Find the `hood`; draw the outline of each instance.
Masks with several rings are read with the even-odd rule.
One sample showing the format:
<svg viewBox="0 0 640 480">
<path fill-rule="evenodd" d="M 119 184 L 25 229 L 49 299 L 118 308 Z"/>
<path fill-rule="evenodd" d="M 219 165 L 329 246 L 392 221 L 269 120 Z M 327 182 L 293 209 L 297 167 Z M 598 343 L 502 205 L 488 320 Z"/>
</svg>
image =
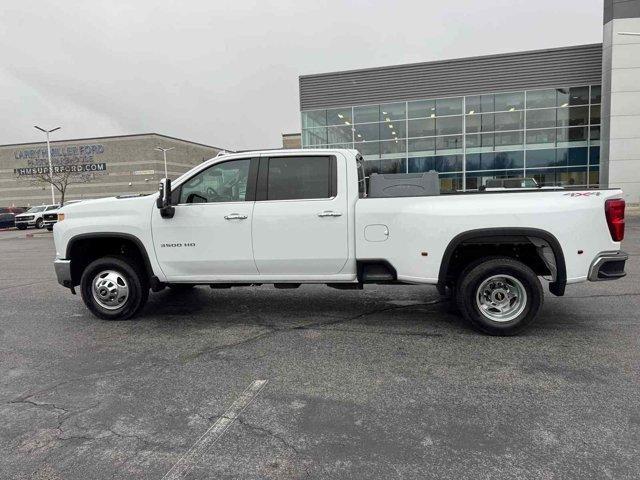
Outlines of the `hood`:
<svg viewBox="0 0 640 480">
<path fill-rule="evenodd" d="M 105 213 L 134 208 L 139 205 L 150 204 L 155 202 L 155 194 L 140 196 L 112 197 L 84 200 L 80 202 L 64 206 L 57 210 L 58 213 L 62 213 L 69 214 L 73 216 L 88 216 L 94 214 L 99 215 Z"/>
</svg>

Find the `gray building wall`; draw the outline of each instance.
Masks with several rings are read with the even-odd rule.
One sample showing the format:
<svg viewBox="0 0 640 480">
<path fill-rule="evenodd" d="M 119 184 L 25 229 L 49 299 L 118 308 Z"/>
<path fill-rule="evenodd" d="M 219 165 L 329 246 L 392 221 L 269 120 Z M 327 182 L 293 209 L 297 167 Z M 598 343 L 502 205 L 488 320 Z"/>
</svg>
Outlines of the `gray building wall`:
<svg viewBox="0 0 640 480">
<path fill-rule="evenodd" d="M 156 190 L 160 179 L 164 176 L 164 165 L 161 152 L 155 151 L 155 147 L 175 148 L 167 153 L 167 164 L 169 177 L 175 178 L 201 162 L 217 155 L 220 149 L 215 147 L 152 133 L 150 134 L 65 140 L 51 142 L 53 166 L 65 157 L 80 157 L 82 162 L 91 163 L 104 170 L 97 171 L 90 182 L 70 185 L 66 194 L 65 200 L 95 198 L 123 194 L 149 193 Z M 0 206 L 28 206 L 51 202 L 50 185 L 45 183 L 34 184 L 28 169 L 42 165 L 48 165 L 45 143 L 37 143 L 6 145 L 0 146 Z M 60 196 L 56 191 L 56 202 Z"/>
<path fill-rule="evenodd" d="M 605 0 L 603 40 L 602 103 L 602 140 L 601 163 L 601 181 L 603 185 L 622 188 L 629 203 L 640 203 L 640 0 Z M 620 33 L 635 33 L 639 35 L 625 35 Z"/>
<path fill-rule="evenodd" d="M 299 80 L 301 110 L 308 110 L 349 105 L 369 104 L 399 100 L 407 100 L 541 88 L 578 85 L 600 84 L 602 75 L 602 44 L 593 44 L 560 48 L 412 64 L 301 76 Z"/>
<path fill-rule="evenodd" d="M 604 0 L 604 25 L 614 19 L 631 18 L 640 17 L 640 0 Z"/>
</svg>

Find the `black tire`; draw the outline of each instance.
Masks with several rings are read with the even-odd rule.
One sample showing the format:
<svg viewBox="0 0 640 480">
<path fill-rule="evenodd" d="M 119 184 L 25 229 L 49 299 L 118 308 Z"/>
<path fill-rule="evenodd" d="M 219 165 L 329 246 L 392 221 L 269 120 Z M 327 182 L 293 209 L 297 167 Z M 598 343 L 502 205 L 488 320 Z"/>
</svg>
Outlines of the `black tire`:
<svg viewBox="0 0 640 480">
<path fill-rule="evenodd" d="M 16 225 L 16 228 L 20 230 L 25 230 L 27 229 L 27 225 L 21 224 L 20 225 Z"/>
<path fill-rule="evenodd" d="M 43 227 L 43 220 L 42 218 L 38 218 L 36 221 L 35 226 L 36 229 L 42 229 Z"/>
<path fill-rule="evenodd" d="M 53 229 L 53 225 L 50 225 L 45 228 L 49 231 L 52 231 Z"/>
<path fill-rule="evenodd" d="M 109 256 L 100 258 L 90 263 L 83 271 L 80 284 L 81 295 L 86 306 L 96 317 L 107 320 L 124 320 L 132 317 L 138 313 L 146 303 L 149 293 L 149 286 L 147 277 L 136 263 L 124 257 Z M 92 291 L 93 281 L 102 271 L 112 271 L 123 277 L 128 285 L 128 297 L 121 306 L 113 309 L 106 308 L 95 299 Z"/>
<path fill-rule="evenodd" d="M 192 289 L 192 288 L 196 286 L 193 284 L 180 283 L 176 284 L 169 284 L 168 287 L 173 291 L 179 292 L 188 291 Z"/>
<path fill-rule="evenodd" d="M 533 270 L 521 262 L 507 257 L 493 257 L 480 260 L 468 266 L 460 275 L 456 290 L 456 303 L 461 314 L 474 328 L 486 334 L 506 336 L 514 335 L 520 332 L 534 321 L 542 305 L 544 296 L 542 286 L 538 277 Z M 513 309 L 510 315 L 492 307 L 491 301 L 497 299 L 505 302 L 503 305 L 507 311 Z M 492 292 L 497 296 L 487 295 L 481 296 L 479 290 L 484 282 L 488 282 L 486 292 Z M 505 299 L 505 289 L 511 294 L 516 294 L 514 299 Z M 507 280 L 507 284 L 500 279 L 490 282 L 491 277 L 500 277 Z M 505 316 L 498 321 L 494 318 L 501 315 Z M 525 295 L 519 294 L 520 290 L 524 290 Z M 482 310 L 478 303 L 483 305 Z"/>
</svg>

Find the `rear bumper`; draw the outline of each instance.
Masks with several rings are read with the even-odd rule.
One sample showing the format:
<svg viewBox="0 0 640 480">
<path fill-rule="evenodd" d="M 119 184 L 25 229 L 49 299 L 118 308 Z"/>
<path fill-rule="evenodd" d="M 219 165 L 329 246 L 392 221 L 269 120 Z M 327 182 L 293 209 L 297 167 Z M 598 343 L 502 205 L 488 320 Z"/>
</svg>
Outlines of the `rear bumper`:
<svg viewBox="0 0 640 480">
<path fill-rule="evenodd" d="M 58 283 L 67 288 L 72 288 L 71 269 L 71 261 L 69 260 L 56 259 L 54 262 L 54 268 L 58 282 Z"/>
<path fill-rule="evenodd" d="M 591 265 L 589 270 L 588 279 L 590 281 L 595 281 L 614 280 L 626 276 L 624 269 L 628 254 L 622 251 L 610 251 L 608 252 L 601 252 L 596 256 Z"/>
</svg>

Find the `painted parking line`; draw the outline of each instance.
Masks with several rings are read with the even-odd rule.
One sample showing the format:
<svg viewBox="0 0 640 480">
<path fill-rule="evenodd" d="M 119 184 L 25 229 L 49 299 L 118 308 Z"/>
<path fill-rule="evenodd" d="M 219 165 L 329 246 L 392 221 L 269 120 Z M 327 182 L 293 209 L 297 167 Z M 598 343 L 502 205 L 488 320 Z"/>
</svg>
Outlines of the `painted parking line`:
<svg viewBox="0 0 640 480">
<path fill-rule="evenodd" d="M 254 380 L 234 402 L 231 406 L 195 443 L 173 466 L 162 478 L 164 480 L 174 480 L 183 479 L 192 469 L 212 445 L 216 443 L 247 406 L 255 399 L 267 382 L 267 380 Z"/>
</svg>

